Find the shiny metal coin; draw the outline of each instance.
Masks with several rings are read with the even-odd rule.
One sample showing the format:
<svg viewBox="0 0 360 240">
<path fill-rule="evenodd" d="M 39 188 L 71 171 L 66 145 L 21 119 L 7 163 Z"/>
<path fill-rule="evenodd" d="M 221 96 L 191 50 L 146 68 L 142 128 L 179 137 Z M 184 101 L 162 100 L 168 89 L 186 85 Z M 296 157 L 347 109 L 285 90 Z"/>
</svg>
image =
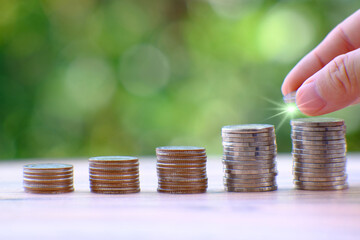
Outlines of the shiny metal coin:
<svg viewBox="0 0 360 240">
<path fill-rule="evenodd" d="M 338 181 L 345 181 L 347 180 L 347 176 L 345 173 L 345 175 L 337 177 L 306 177 L 294 176 L 294 178 L 295 180 L 304 181 L 323 182 L 327 182 Z"/>
<path fill-rule="evenodd" d="M 317 173 L 311 172 L 303 172 L 293 171 L 293 175 L 295 176 L 302 177 L 319 177 L 323 178 L 324 177 L 328 178 L 329 177 L 335 177 L 344 176 L 346 174 L 345 171 L 341 172 L 315 172 Z"/>
<path fill-rule="evenodd" d="M 243 143 L 235 142 L 231 142 L 223 141 L 222 144 L 225 147 L 250 147 L 267 146 L 271 146 L 276 145 L 276 139 L 274 139 L 274 141 L 266 141 L 250 142 L 252 143 L 246 142 L 241 142 Z"/>
<path fill-rule="evenodd" d="M 274 137 L 263 137 L 245 138 L 238 138 L 224 137 L 222 138 L 223 142 L 236 143 L 247 143 L 264 142 L 268 142 L 269 144 L 269 145 L 275 142 Z"/>
<path fill-rule="evenodd" d="M 197 163 L 189 164 L 174 164 L 164 163 L 160 163 L 158 162 L 156 166 L 158 167 L 167 168 L 204 168 L 206 167 L 206 163 L 196 164 Z"/>
<path fill-rule="evenodd" d="M 277 169 L 276 168 L 266 169 L 249 170 L 243 170 L 235 169 L 225 168 L 224 171 L 225 173 L 236 174 L 241 174 L 245 175 L 250 174 L 258 174 L 273 173 L 277 173 Z"/>
<path fill-rule="evenodd" d="M 38 194 L 57 194 L 70 193 L 74 191 L 74 188 L 72 187 L 68 188 L 60 189 L 32 189 L 24 188 L 25 192 L 29 193 Z"/>
<path fill-rule="evenodd" d="M 277 190 L 277 186 L 276 185 L 274 186 L 253 188 L 247 188 L 231 187 L 226 187 L 225 185 L 225 191 L 232 192 L 264 192 Z"/>
<path fill-rule="evenodd" d="M 311 146 L 326 146 L 328 145 L 329 147 L 333 145 L 340 145 L 345 144 L 346 146 L 346 140 L 344 136 L 344 139 L 340 140 L 320 140 L 322 141 L 316 140 L 315 141 L 299 140 L 293 139 L 292 142 L 293 144 L 297 144 Z"/>
<path fill-rule="evenodd" d="M 73 168 L 73 166 L 69 164 L 50 163 L 41 163 L 39 164 L 30 164 L 26 165 L 23 167 L 24 171 L 28 171 L 33 172 L 34 170 L 45 171 L 43 170 L 52 171 L 50 170 L 57 171 L 61 171 L 72 170 Z"/>
<path fill-rule="evenodd" d="M 339 158 L 344 158 L 346 155 L 346 153 L 338 154 L 305 154 L 296 153 L 292 152 L 292 154 L 293 158 L 300 159 L 322 159 Z"/>
<path fill-rule="evenodd" d="M 223 155 L 222 159 L 223 158 L 225 160 L 231 160 L 238 161 L 236 160 L 243 161 L 251 161 L 268 160 L 274 160 L 276 157 L 276 155 L 271 156 L 273 155 L 257 156 L 237 156 Z"/>
<path fill-rule="evenodd" d="M 268 132 L 252 133 L 222 133 L 222 137 L 239 138 L 252 138 L 257 137 L 255 138 L 264 137 L 270 137 L 274 138 L 275 137 L 275 133 L 273 130 L 272 132 Z"/>
<path fill-rule="evenodd" d="M 265 146 L 249 147 L 224 147 L 224 151 L 256 151 L 276 151 L 277 149 L 276 145 L 268 145 L 270 146 Z"/>
<path fill-rule="evenodd" d="M 170 157 L 168 158 L 175 157 L 186 157 L 191 158 L 202 157 L 206 156 L 206 152 L 157 152 L 156 154 L 157 156 L 166 157 Z"/>
<path fill-rule="evenodd" d="M 309 144 L 307 145 L 295 143 L 294 144 L 294 141 L 292 145 L 294 149 L 295 148 L 307 150 L 322 150 L 339 149 L 343 149 L 341 150 L 346 151 L 347 147 L 347 145 L 345 144 L 340 144 L 316 145 L 311 145 Z"/>
<path fill-rule="evenodd" d="M 129 156 L 101 156 L 97 157 L 93 157 L 89 158 L 89 162 L 94 163 L 103 163 L 101 164 L 110 163 L 130 163 L 128 164 L 134 163 L 138 163 L 138 158 Z"/>
<path fill-rule="evenodd" d="M 341 190 L 344 190 L 349 188 L 348 184 L 343 184 L 345 185 L 328 186 L 324 187 L 316 186 L 306 186 L 302 185 L 302 186 L 295 185 L 295 189 L 304 190 L 322 191 Z"/>
<path fill-rule="evenodd" d="M 293 170 L 299 172 L 316 173 L 327 173 L 340 172 L 344 172 L 346 171 L 346 167 L 342 167 L 324 168 L 313 168 L 297 167 L 293 167 Z"/>
<path fill-rule="evenodd" d="M 201 147 L 191 146 L 165 146 L 161 147 L 157 147 L 156 149 L 156 152 L 205 152 L 205 148 Z"/>
<path fill-rule="evenodd" d="M 159 160 L 158 158 L 157 163 L 168 164 L 205 164 L 207 161 L 206 157 L 205 159 L 199 159 L 201 160 L 196 159 L 184 160 L 185 159 L 174 160 L 170 159 L 172 160 L 165 160 L 161 159 Z"/>
<path fill-rule="evenodd" d="M 289 123 L 293 126 L 314 127 L 332 127 L 341 126 L 345 124 L 344 120 L 343 119 L 331 118 L 311 117 L 313 118 L 306 118 L 292 119 Z"/>
<path fill-rule="evenodd" d="M 293 157 L 293 159 L 295 162 L 306 163 L 319 164 L 336 163 L 345 163 L 346 161 L 346 157 L 337 158 L 333 158 L 317 159 L 313 159 L 299 158 Z"/>
<path fill-rule="evenodd" d="M 293 135 L 290 137 L 294 140 L 298 140 L 315 141 L 320 141 L 337 140 L 344 140 L 345 138 L 345 136 L 344 135 L 332 136 L 305 136 L 297 135 Z"/>
<path fill-rule="evenodd" d="M 245 124 L 241 125 L 234 125 L 226 126 L 222 127 L 222 133 L 253 133 L 266 132 L 270 132 L 274 131 L 274 127 L 273 125 L 265 124 Z"/>
<path fill-rule="evenodd" d="M 262 156 L 268 156 L 272 157 L 276 156 L 276 152 L 277 153 L 274 149 L 273 151 L 251 151 L 247 152 L 233 151 L 224 151 L 225 156 L 226 155 L 233 156 L 240 156 L 244 157 L 255 156 L 253 157 Z"/>
<path fill-rule="evenodd" d="M 159 188 L 156 190 L 160 193 L 178 194 L 193 194 L 206 193 L 207 189 L 200 189 L 190 190 L 186 190 L 178 189 L 180 190 L 166 189 Z"/>
<path fill-rule="evenodd" d="M 272 186 L 276 185 L 276 181 L 267 182 L 255 183 L 238 183 L 234 182 L 224 181 L 224 185 L 227 187 L 232 187 L 249 188 L 266 187 Z"/>
<path fill-rule="evenodd" d="M 232 164 L 225 163 L 224 162 L 224 167 L 227 168 L 231 169 L 248 170 L 266 169 L 268 169 L 276 167 L 276 165 L 275 163 L 269 164 L 251 165 Z"/>
<path fill-rule="evenodd" d="M 258 178 L 254 179 L 240 178 L 232 178 L 224 177 L 223 180 L 225 181 L 239 183 L 256 183 L 271 182 L 275 181 L 275 177 L 273 176 L 274 177 Z"/>
<path fill-rule="evenodd" d="M 140 192 L 140 189 L 138 188 L 129 188 L 125 189 L 121 188 L 92 188 L 91 191 L 92 193 L 105 194 L 131 194 Z"/>
<path fill-rule="evenodd" d="M 257 174 L 246 174 L 246 175 L 234 173 L 228 172 L 230 171 L 226 172 L 224 169 L 224 177 L 228 178 L 241 179 L 259 179 L 275 177 L 277 176 L 277 172 L 273 173 Z"/>
<path fill-rule="evenodd" d="M 346 181 L 341 181 L 325 182 L 320 182 L 306 181 L 302 181 L 294 180 L 294 184 L 300 186 L 314 186 L 325 187 L 332 186 L 343 185 L 347 183 Z"/>
<path fill-rule="evenodd" d="M 186 161 L 199 160 L 205 160 L 206 162 L 207 157 L 206 155 L 198 156 L 165 156 L 157 155 L 157 160 L 160 161 L 173 161 L 182 160 Z"/>
<path fill-rule="evenodd" d="M 306 163 L 294 162 L 293 165 L 295 167 L 312 168 L 335 168 L 342 167 L 342 168 L 346 167 L 346 163 L 345 162 L 339 163 L 327 163 L 323 164 L 315 163 Z"/>
<path fill-rule="evenodd" d="M 110 180 L 115 179 L 113 180 L 120 179 L 118 180 L 123 179 L 135 179 L 139 178 L 139 174 L 135 174 L 119 175 L 102 175 L 96 174 L 92 174 L 91 173 L 90 178 L 94 179 L 98 179 L 100 180 L 102 179 L 107 180 L 105 179 Z"/>
<path fill-rule="evenodd" d="M 310 127 L 296 126 L 292 126 L 292 130 L 298 131 L 309 132 L 325 132 L 340 131 L 345 132 L 346 130 L 346 126 L 344 125 L 340 126 L 332 127 Z"/>
<path fill-rule="evenodd" d="M 230 160 L 224 159 L 221 161 L 225 164 L 232 164 L 245 165 L 254 166 L 270 164 L 276 163 L 274 159 L 266 160 L 252 160 L 248 161 L 244 160 Z"/>
<path fill-rule="evenodd" d="M 305 149 L 293 148 L 292 151 L 293 153 L 306 154 L 316 155 L 321 154 L 321 155 L 328 154 L 345 154 L 346 152 L 346 150 L 344 149 L 329 149 L 323 150 Z"/>
<path fill-rule="evenodd" d="M 291 132 L 291 136 L 299 136 L 316 137 L 336 137 L 340 138 L 344 137 L 345 133 L 344 131 L 340 131 L 322 132 L 316 132 L 298 131 L 292 130 Z"/>
</svg>

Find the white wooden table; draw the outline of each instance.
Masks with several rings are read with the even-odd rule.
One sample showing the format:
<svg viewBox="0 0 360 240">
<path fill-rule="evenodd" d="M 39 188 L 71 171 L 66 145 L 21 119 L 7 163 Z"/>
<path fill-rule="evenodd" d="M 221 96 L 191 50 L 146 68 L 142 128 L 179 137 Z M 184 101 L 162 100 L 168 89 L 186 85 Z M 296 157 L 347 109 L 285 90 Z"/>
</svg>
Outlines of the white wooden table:
<svg viewBox="0 0 360 240">
<path fill-rule="evenodd" d="M 186 195 L 173 195 L 157 193 L 156 161 L 154 157 L 140 158 L 141 193 L 125 195 L 109 195 L 89 193 L 88 164 L 86 159 L 51 160 L 47 159 L 40 160 L 10 161 L 0 162 L 0 239 L 130 239 L 327 239 L 360 239 L 360 155 L 349 153 L 348 160 L 349 190 L 320 192 L 293 190 L 291 170 L 291 156 L 287 154 L 278 156 L 278 191 L 261 193 L 228 193 L 223 191 L 221 157 L 210 157 L 207 165 L 209 182 L 208 192 L 204 194 Z M 24 193 L 22 186 L 22 166 L 27 163 L 45 162 L 70 163 L 74 165 L 75 193 L 55 195 L 40 195 Z"/>
</svg>

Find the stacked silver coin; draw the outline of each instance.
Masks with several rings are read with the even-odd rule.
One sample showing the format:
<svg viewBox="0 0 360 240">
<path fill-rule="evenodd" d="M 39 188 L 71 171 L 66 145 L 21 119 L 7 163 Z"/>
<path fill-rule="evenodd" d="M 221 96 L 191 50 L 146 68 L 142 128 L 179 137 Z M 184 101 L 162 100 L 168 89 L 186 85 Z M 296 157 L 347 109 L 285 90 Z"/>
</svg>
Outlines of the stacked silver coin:
<svg viewBox="0 0 360 240">
<path fill-rule="evenodd" d="M 208 184 L 208 180 L 206 172 L 206 164 L 207 158 L 205 148 L 188 146 L 169 146 L 165 147 L 160 147 L 156 148 L 157 160 L 158 192 L 166 193 L 181 194 L 202 193 L 206 192 Z"/>
<path fill-rule="evenodd" d="M 25 191 L 31 193 L 54 194 L 63 193 L 74 192 L 73 183 L 73 166 L 68 164 L 45 163 L 43 164 L 31 164 L 23 166 L 23 182 Z"/>
<path fill-rule="evenodd" d="M 339 190 L 348 189 L 346 169 L 346 138 L 345 136 L 346 128 L 344 120 L 332 118 L 306 118 L 304 119 L 297 119 L 291 120 L 292 131 L 291 135 L 292 139 L 293 171 L 295 188 L 305 190 Z"/>
<path fill-rule="evenodd" d="M 93 157 L 89 159 L 89 164 L 90 186 L 91 192 L 97 193 L 108 194 L 119 194 L 136 193 L 140 191 L 139 172 L 139 162 L 138 158 L 134 157 L 124 156 L 107 156 L 103 157 Z"/>
<path fill-rule="evenodd" d="M 224 126 L 222 129 L 222 141 L 224 153 L 223 155 L 224 179 L 225 190 L 229 192 L 259 192 L 272 191 L 277 189 L 276 178 L 277 173 L 276 164 L 276 158 L 277 150 L 275 132 L 274 126 L 265 124 L 248 124 L 246 125 L 242 125 Z"/>
</svg>

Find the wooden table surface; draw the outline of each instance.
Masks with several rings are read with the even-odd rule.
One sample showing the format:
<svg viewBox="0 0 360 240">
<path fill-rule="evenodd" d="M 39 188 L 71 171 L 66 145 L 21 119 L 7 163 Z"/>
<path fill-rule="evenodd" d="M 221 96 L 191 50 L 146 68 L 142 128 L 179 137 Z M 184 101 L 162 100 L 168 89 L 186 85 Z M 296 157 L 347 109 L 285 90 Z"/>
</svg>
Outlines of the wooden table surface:
<svg viewBox="0 0 360 240">
<path fill-rule="evenodd" d="M 222 166 L 220 157 L 210 157 L 207 165 L 209 182 L 208 192 L 204 194 L 186 195 L 177 195 L 161 194 L 156 192 L 157 182 L 155 158 L 140 158 L 141 193 L 125 195 L 106 195 L 89 193 L 88 164 L 86 159 L 48 160 L 31 159 L 24 161 L 10 161 L 0 162 L 0 239 L 114 239 L 246 239 L 360 239 L 360 155 L 348 154 L 349 190 L 320 192 L 293 190 L 291 170 L 291 158 L 289 154 L 278 156 L 278 191 L 261 193 L 228 193 L 223 191 L 222 176 Z M 74 164 L 75 192 L 57 195 L 40 195 L 24 193 L 22 186 L 22 166 L 27 163 L 45 162 L 69 163 Z"/>
</svg>

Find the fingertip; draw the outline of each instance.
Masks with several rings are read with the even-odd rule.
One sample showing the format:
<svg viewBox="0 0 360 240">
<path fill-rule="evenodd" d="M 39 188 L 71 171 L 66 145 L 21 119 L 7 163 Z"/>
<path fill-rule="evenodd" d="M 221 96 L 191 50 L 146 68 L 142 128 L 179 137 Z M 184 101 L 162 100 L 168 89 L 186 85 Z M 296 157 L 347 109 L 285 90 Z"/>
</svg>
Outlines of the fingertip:
<svg viewBox="0 0 360 240">
<path fill-rule="evenodd" d="M 296 96 L 296 103 L 300 111 L 307 115 L 311 116 L 315 116 L 320 115 L 322 109 L 326 106 L 326 102 L 318 93 L 315 81 L 311 80 L 309 80 L 304 83 L 298 90 Z"/>
</svg>

